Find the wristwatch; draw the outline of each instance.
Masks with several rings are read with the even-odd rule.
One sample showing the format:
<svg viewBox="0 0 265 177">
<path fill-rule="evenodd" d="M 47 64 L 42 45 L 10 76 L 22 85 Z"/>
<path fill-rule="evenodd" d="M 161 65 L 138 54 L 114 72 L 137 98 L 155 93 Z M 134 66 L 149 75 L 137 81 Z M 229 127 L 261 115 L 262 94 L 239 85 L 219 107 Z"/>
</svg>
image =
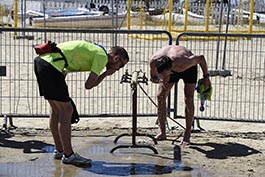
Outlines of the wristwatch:
<svg viewBox="0 0 265 177">
<path fill-rule="evenodd" d="M 209 78 L 210 76 L 210 74 L 208 73 L 206 74 L 205 75 L 204 73 L 203 78 Z"/>
</svg>

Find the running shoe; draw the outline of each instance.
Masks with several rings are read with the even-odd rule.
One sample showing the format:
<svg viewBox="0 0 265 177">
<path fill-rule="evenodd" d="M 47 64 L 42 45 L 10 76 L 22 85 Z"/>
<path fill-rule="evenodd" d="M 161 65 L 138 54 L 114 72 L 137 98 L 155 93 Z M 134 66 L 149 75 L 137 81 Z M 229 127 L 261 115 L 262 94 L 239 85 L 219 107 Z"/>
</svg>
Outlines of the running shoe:
<svg viewBox="0 0 265 177">
<path fill-rule="evenodd" d="M 62 159 L 63 155 L 63 152 L 59 152 L 58 150 L 54 150 L 53 155 L 54 159 Z"/>
<path fill-rule="evenodd" d="M 71 164 L 77 166 L 91 166 L 92 160 L 90 159 L 85 158 L 80 156 L 79 154 L 75 153 L 73 154 L 69 157 L 68 158 L 63 155 L 62 159 L 62 163 L 67 164 Z"/>
</svg>

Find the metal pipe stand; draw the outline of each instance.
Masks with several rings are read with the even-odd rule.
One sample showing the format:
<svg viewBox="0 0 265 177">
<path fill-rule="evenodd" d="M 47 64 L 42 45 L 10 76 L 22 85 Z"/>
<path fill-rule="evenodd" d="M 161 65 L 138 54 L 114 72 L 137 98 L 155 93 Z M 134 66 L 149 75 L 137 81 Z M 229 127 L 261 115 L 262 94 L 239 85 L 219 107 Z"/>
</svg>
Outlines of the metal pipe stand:
<svg viewBox="0 0 265 177">
<path fill-rule="evenodd" d="M 132 97 L 132 133 L 124 133 L 120 135 L 119 135 L 115 138 L 114 143 L 118 143 L 117 142 L 121 137 L 126 136 L 132 136 L 132 143 L 130 144 L 123 145 L 119 145 L 113 148 L 110 152 L 111 153 L 112 153 L 116 150 L 122 148 L 146 148 L 150 149 L 156 154 L 158 154 L 158 152 L 154 147 L 154 146 L 146 144 L 137 144 L 136 140 L 136 136 L 146 136 L 150 138 L 154 141 L 154 144 L 158 144 L 157 143 L 156 139 L 152 136 L 148 134 L 142 134 L 137 132 L 137 85 L 140 83 L 146 83 L 146 85 L 148 80 L 146 77 L 144 72 L 143 74 L 141 70 L 139 71 L 134 71 L 131 76 L 126 70 L 126 72 L 122 77 L 121 83 L 125 82 L 130 83 L 131 87 Z M 140 75 L 141 73 L 142 75 L 142 76 Z"/>
</svg>

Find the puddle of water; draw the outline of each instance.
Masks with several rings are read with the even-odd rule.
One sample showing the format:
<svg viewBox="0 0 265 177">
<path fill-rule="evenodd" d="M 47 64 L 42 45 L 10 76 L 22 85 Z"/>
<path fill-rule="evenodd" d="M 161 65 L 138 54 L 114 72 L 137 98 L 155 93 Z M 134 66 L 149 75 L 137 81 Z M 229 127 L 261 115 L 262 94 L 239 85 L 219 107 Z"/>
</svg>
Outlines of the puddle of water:
<svg viewBox="0 0 265 177">
<path fill-rule="evenodd" d="M 95 161 L 97 162 L 93 162 L 93 164 L 91 168 L 84 169 L 87 171 L 97 174 L 103 174 L 107 176 L 121 176 L 140 175 L 149 175 L 151 174 L 156 175 L 167 174 L 172 173 L 173 168 L 169 166 L 164 166 L 155 164 L 141 163 L 115 163 L 109 162 Z"/>
<path fill-rule="evenodd" d="M 121 163 L 102 161 L 93 161 L 92 167 L 88 168 L 81 168 L 70 165 L 61 164 L 60 160 L 53 160 L 52 155 L 46 158 L 32 162 L 21 163 L 8 163 L 0 165 L 0 176 L 11 177 L 72 177 L 89 176 L 93 177 L 104 176 L 133 176 L 135 175 L 143 177 L 144 176 L 149 176 L 156 177 L 154 176 L 165 177 L 181 176 L 190 177 L 199 177 L 197 176 L 205 177 L 209 177 L 207 173 L 195 168 L 189 166 L 179 165 L 161 165 L 150 163 Z M 171 161 L 167 163 L 172 163 Z"/>
<path fill-rule="evenodd" d="M 61 176 L 68 177 L 76 176 L 84 174 L 95 174 L 107 176 L 120 176 L 141 175 L 156 175 L 169 174 L 175 171 L 183 171 L 184 167 L 179 167 L 162 165 L 143 163 L 120 163 L 100 161 L 93 161 L 92 168 L 80 168 L 70 165 L 61 164 L 60 160 L 53 160 L 51 156 L 45 160 L 37 160 L 33 162 L 19 163 L 11 163 L 1 164 L 0 169 L 0 176 L 11 177 L 36 177 L 43 176 L 47 177 L 52 176 Z M 193 169 L 189 169 L 190 171 Z"/>
<path fill-rule="evenodd" d="M 43 152 L 52 153 L 54 152 L 55 148 L 54 146 L 44 146 L 42 149 Z"/>
<path fill-rule="evenodd" d="M 190 177 L 209 177 L 208 173 L 197 167 L 192 166 L 179 161 L 173 161 L 172 159 L 158 155 L 153 154 L 150 150 L 129 149 L 121 151 L 117 150 L 117 153 L 110 153 L 110 143 L 114 144 L 105 140 L 103 141 L 98 141 L 95 143 L 89 143 L 88 147 L 80 153 L 86 157 L 93 159 L 92 167 L 88 168 L 81 168 L 70 165 L 61 164 L 61 160 L 54 160 L 52 153 L 55 147 L 51 146 L 45 146 L 41 149 L 47 153 L 40 159 L 34 159 L 31 161 L 21 163 L 4 163 L 0 164 L 0 176 L 11 177 L 68 177 L 91 176 L 95 177 L 102 176 L 133 176 L 135 175 L 143 177 L 144 176 L 153 177 L 157 176 L 162 177 L 171 177 L 175 176 Z"/>
</svg>

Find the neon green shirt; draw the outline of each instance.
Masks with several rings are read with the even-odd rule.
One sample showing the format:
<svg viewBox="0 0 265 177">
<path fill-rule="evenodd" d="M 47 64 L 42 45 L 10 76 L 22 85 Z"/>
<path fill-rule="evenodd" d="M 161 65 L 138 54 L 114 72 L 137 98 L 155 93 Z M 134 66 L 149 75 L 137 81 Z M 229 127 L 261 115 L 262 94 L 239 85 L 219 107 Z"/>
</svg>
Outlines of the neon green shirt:
<svg viewBox="0 0 265 177">
<path fill-rule="evenodd" d="M 69 41 L 71 42 L 67 42 L 61 43 L 57 45 L 62 51 L 65 56 L 68 63 L 68 67 L 64 69 L 64 64 L 65 64 L 64 60 L 54 61 L 53 60 L 53 59 L 58 58 L 62 58 L 60 54 L 58 53 L 49 53 L 41 55 L 40 57 L 48 62 L 53 66 L 59 71 L 62 72 L 65 70 L 71 72 L 91 71 L 99 75 L 105 67 L 107 63 L 108 59 L 108 57 L 104 49 L 101 47 L 92 43 L 85 41 Z"/>
</svg>

